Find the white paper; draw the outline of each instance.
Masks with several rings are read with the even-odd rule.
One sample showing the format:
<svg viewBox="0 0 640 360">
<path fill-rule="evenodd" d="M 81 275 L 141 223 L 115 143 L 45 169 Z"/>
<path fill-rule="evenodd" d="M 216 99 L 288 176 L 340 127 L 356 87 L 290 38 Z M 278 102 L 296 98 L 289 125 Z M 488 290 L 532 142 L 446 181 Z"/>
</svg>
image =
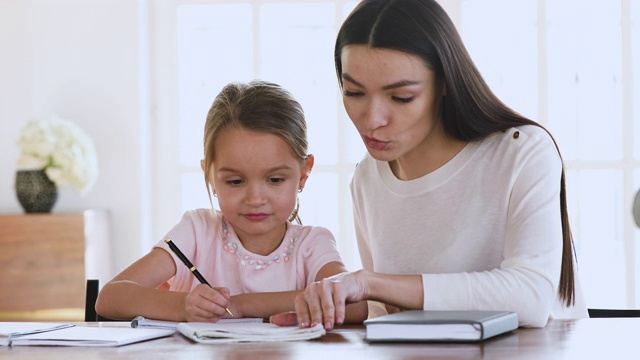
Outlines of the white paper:
<svg viewBox="0 0 640 360">
<path fill-rule="evenodd" d="M 12 346 L 31 345 L 83 346 L 119 346 L 147 340 L 169 336 L 174 334 L 175 330 L 159 329 L 139 329 L 120 327 L 84 327 L 76 326 L 59 330 L 41 333 L 22 336 L 14 339 L 11 344 Z"/>
<path fill-rule="evenodd" d="M 0 345 L 6 346 L 11 344 L 12 339 L 29 334 L 39 333 L 57 330 L 74 326 L 75 325 L 64 323 L 31 322 L 0 322 Z"/>
<path fill-rule="evenodd" d="M 308 340 L 321 337 L 326 334 L 325 330 L 320 323 L 311 328 L 301 328 L 297 326 L 289 326 L 283 327 L 268 323 L 199 323 L 180 323 L 177 328 L 180 333 L 196 342 L 207 343 L 258 342 L 291 341 Z"/>
</svg>

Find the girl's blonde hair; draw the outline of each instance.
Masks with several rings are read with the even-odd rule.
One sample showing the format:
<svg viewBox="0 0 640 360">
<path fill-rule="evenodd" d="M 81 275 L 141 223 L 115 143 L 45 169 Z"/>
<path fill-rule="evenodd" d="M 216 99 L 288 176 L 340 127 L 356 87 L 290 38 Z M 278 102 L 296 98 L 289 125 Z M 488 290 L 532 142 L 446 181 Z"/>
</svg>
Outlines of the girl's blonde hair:
<svg viewBox="0 0 640 360">
<path fill-rule="evenodd" d="M 204 130 L 204 177 L 210 201 L 213 207 L 211 187 L 207 178 L 216 155 L 215 150 L 216 141 L 220 133 L 226 129 L 239 128 L 276 135 L 286 142 L 297 159 L 302 162 L 306 161 L 308 145 L 306 123 L 302 107 L 289 92 L 277 84 L 259 80 L 255 80 L 248 83 L 233 82 L 225 86 L 216 97 L 207 115 Z M 296 207 L 290 219 L 300 222 Z"/>
</svg>

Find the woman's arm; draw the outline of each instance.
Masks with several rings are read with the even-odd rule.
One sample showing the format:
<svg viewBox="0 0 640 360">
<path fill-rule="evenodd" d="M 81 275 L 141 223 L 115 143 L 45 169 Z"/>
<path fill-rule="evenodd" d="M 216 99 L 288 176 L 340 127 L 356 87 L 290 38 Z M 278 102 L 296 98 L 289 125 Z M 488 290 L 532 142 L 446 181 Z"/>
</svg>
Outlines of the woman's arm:
<svg viewBox="0 0 640 360">
<path fill-rule="evenodd" d="M 198 285 L 190 293 L 173 291 L 160 290 L 156 288 L 175 275 L 175 263 L 169 254 L 164 250 L 156 248 L 124 270 L 104 286 L 99 295 L 96 304 L 96 311 L 102 316 L 114 319 L 131 319 L 139 314 L 150 318 L 174 321 L 215 321 L 226 313 L 225 309 L 229 301 L 229 295 L 227 290 L 223 288 L 215 289 L 205 285 Z"/>
<path fill-rule="evenodd" d="M 297 320 L 300 326 L 311 326 L 322 322 L 327 330 L 331 330 L 335 324 L 341 324 L 349 320 L 348 304 L 358 303 L 366 315 L 366 300 L 374 300 L 393 305 L 405 309 L 422 309 L 423 301 L 423 289 L 421 275 L 388 275 L 376 273 L 366 270 L 342 273 L 322 280 L 309 285 L 303 295 L 296 297 L 296 304 Z"/>
<path fill-rule="evenodd" d="M 341 320 L 343 320 L 337 324 L 348 323 L 361 323 L 368 318 L 368 309 L 367 300 L 362 301 L 347 303 L 342 314 Z M 332 278 L 341 274 L 348 273 L 346 268 L 341 262 L 331 262 L 324 266 L 319 272 L 316 278 L 316 281 L 331 281 Z M 333 327 L 332 323 L 329 329 Z"/>
</svg>

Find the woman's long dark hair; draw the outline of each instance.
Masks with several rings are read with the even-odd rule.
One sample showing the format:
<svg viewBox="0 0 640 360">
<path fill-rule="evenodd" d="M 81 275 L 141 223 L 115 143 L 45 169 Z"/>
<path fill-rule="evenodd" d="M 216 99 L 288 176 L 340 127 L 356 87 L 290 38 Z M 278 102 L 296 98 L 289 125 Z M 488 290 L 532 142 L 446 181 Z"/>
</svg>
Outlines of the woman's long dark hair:
<svg viewBox="0 0 640 360">
<path fill-rule="evenodd" d="M 334 54 L 336 69 L 340 86 L 342 86 L 342 71 L 341 56 L 343 47 L 350 45 L 365 45 L 372 48 L 392 49 L 419 56 L 435 72 L 437 80 L 445 85 L 446 93 L 442 101 L 442 121 L 445 132 L 451 137 L 465 141 L 473 141 L 499 131 L 504 131 L 515 126 L 528 125 L 542 126 L 536 122 L 526 118 L 509 108 L 496 97 L 484 80 L 471 59 L 453 23 L 439 4 L 434 0 L 364 0 L 356 7 L 343 24 L 338 34 Z M 560 181 L 560 203 L 563 238 L 563 248 L 561 272 L 558 292 L 560 297 L 567 306 L 575 304 L 574 267 L 573 269 L 574 250 L 567 209 L 564 165 Z"/>
</svg>

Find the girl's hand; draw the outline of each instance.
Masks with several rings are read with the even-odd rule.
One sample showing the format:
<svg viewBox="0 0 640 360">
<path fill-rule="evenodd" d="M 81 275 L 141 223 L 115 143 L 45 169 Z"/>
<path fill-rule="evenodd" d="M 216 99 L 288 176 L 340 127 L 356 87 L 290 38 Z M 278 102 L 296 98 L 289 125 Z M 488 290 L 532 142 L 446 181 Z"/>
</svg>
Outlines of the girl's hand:
<svg viewBox="0 0 640 360">
<path fill-rule="evenodd" d="M 298 323 L 300 327 L 309 327 L 319 323 L 323 323 L 326 330 L 331 330 L 335 324 L 343 324 L 345 317 L 345 308 L 347 303 L 352 303 L 361 301 L 366 299 L 366 292 L 365 282 L 363 278 L 365 270 L 360 270 L 356 272 L 347 272 L 335 275 L 313 283 L 306 288 L 305 292 L 297 296 L 295 302 Z"/>
<path fill-rule="evenodd" d="M 229 289 L 223 288 L 213 288 L 203 284 L 199 284 L 186 296 L 184 305 L 185 317 L 188 322 L 216 322 L 226 314 L 225 308 L 229 307 L 230 297 Z"/>
<path fill-rule="evenodd" d="M 398 307 L 392 305 L 386 304 L 385 303 L 385 308 L 389 315 L 390 314 L 391 314 L 403 311 L 405 310 Z"/>
<path fill-rule="evenodd" d="M 295 311 L 290 311 L 292 312 L 286 312 L 272 315 L 269 319 L 269 322 L 279 326 L 294 326 L 298 325 L 297 316 L 297 315 Z"/>
</svg>

